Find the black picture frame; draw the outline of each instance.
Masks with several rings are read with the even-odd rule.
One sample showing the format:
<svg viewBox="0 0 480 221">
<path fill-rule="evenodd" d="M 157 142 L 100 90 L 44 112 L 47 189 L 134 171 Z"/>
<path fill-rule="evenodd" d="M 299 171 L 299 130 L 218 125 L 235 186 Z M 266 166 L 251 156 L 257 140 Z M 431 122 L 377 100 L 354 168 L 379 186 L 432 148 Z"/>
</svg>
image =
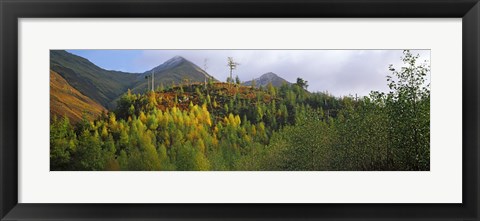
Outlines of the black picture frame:
<svg viewBox="0 0 480 221">
<path fill-rule="evenodd" d="M 0 100 L 1 107 L 0 122 L 0 214 L 1 220 L 136 220 L 185 220 L 190 219 L 205 220 L 209 219 L 228 220 L 266 220 L 277 219 L 288 220 L 367 220 L 371 219 L 408 220 L 479 220 L 479 130 L 479 56 L 480 6 L 477 0 L 277 0 L 174 0 L 145 0 L 141 1 L 129 0 L 110 1 L 78 0 L 0 0 L 1 31 L 0 44 L 1 49 Z M 463 204 L 457 204 L 24 204 L 18 203 L 18 69 L 18 18 L 53 18 L 63 18 L 86 17 L 92 18 L 147 17 L 206 17 L 218 18 L 233 17 L 286 18 L 301 17 L 320 17 L 423 18 L 427 17 L 436 18 L 451 17 L 462 18 L 463 64 L 462 84 L 463 120 Z"/>
</svg>

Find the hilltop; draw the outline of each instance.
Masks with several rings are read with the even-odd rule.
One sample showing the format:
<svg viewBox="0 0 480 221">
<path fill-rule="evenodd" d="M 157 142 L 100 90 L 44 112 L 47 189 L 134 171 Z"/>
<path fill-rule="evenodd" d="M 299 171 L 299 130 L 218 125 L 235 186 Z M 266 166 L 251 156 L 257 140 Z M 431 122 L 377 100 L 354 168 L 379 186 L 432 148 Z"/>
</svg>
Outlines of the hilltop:
<svg viewBox="0 0 480 221">
<path fill-rule="evenodd" d="M 165 111 L 174 107 L 180 110 L 188 110 L 193 105 L 201 106 L 206 103 L 212 115 L 218 118 L 225 117 L 229 112 L 240 113 L 242 109 L 248 109 L 255 110 L 252 107 L 270 104 L 274 100 L 281 99 L 273 96 L 266 91 L 248 86 L 218 82 L 212 82 L 207 84 L 201 83 L 183 84 L 161 90 L 158 90 L 153 93 L 149 92 L 142 94 L 136 94 L 130 91 L 119 99 L 119 103 L 116 109 L 116 113 L 119 118 L 126 118 L 128 114 L 125 114 L 130 110 L 132 104 L 131 100 L 135 99 L 140 102 L 133 102 L 133 107 L 138 115 L 140 111 L 148 112 L 154 109 Z M 152 106 L 146 105 L 143 100 L 155 101 Z"/>
<path fill-rule="evenodd" d="M 154 73 L 154 89 L 162 85 L 167 86 L 172 84 L 176 84 L 202 82 L 202 83 L 210 79 L 216 81 L 216 79 L 212 76 L 190 61 L 180 56 L 175 56 L 162 64 L 150 70 L 145 72 L 140 75 L 140 79 L 145 79 L 145 77 L 149 77 Z M 137 92 L 144 92 L 147 87 L 147 80 L 143 80 L 132 87 L 132 91 Z"/>
<path fill-rule="evenodd" d="M 250 81 L 246 81 L 244 84 L 244 85 L 249 86 L 251 86 L 254 80 L 255 82 L 256 87 L 261 87 L 259 86 L 266 87 L 270 82 L 273 86 L 278 87 L 282 86 L 284 84 L 289 84 L 287 85 L 293 84 L 280 77 L 276 74 L 272 72 L 269 72 L 262 75 L 258 78 L 254 79 Z"/>
</svg>

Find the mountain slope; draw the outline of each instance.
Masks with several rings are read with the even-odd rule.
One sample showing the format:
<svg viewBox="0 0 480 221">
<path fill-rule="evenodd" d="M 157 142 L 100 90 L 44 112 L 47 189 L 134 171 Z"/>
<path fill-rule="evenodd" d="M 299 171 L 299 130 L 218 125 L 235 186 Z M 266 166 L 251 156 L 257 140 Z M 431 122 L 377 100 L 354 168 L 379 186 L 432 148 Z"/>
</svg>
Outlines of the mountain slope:
<svg viewBox="0 0 480 221">
<path fill-rule="evenodd" d="M 292 84 L 274 73 L 270 72 L 269 72 L 262 75 L 258 78 L 254 79 L 255 83 L 257 87 L 262 86 L 266 86 L 270 83 L 272 83 L 272 85 L 276 87 L 280 87 L 283 83 Z M 252 81 L 248 81 L 243 84 L 250 87 L 252 85 Z"/>
<path fill-rule="evenodd" d="M 138 93 L 147 90 L 147 79 L 144 78 L 147 76 L 151 76 L 152 71 L 154 74 L 154 80 L 155 88 L 162 84 L 166 87 L 171 85 L 173 83 L 177 84 L 182 83 L 186 80 L 191 83 L 196 82 L 203 82 L 211 78 L 215 80 L 214 78 L 199 67 L 190 61 L 184 58 L 179 56 L 175 56 L 162 64 L 150 70 L 143 73 L 140 78 L 141 82 L 134 86 L 133 92 Z"/>
<path fill-rule="evenodd" d="M 64 78 L 71 86 L 90 98 L 108 108 L 112 108 L 111 101 L 127 91 L 127 90 L 140 81 L 139 75 L 116 71 L 111 71 L 105 70 L 97 66 L 85 58 L 72 54 L 63 50 L 50 50 L 50 68 Z"/>
<path fill-rule="evenodd" d="M 70 85 L 66 80 L 57 73 L 51 70 L 50 73 L 50 116 L 52 120 L 54 115 L 60 118 L 67 116 L 73 123 L 78 122 L 82 119 L 83 113 L 90 120 L 92 120 L 99 116 L 105 108 L 91 99 L 82 94 L 77 90 Z"/>
<path fill-rule="evenodd" d="M 118 99 L 131 88 L 134 93 L 144 93 L 147 89 L 147 81 L 146 77 L 151 75 L 152 71 L 155 73 L 155 88 L 162 84 L 166 87 L 173 84 L 185 83 L 186 78 L 190 82 L 204 82 L 207 78 L 215 79 L 203 70 L 193 63 L 182 57 L 178 56 L 174 57 L 149 71 L 142 73 L 131 73 L 116 71 L 105 70 L 97 66 L 85 58 L 75 55 L 63 50 L 50 50 L 50 66 L 51 70 L 57 73 L 62 77 L 74 88 L 84 95 L 90 98 L 108 109 L 114 108 Z"/>
</svg>

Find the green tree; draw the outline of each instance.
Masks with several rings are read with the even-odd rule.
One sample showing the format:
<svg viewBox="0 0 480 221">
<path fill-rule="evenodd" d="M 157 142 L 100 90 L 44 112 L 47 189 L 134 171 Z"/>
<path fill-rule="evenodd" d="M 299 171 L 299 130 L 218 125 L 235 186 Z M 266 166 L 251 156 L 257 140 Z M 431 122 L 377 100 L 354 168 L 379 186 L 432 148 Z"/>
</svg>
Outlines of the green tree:
<svg viewBox="0 0 480 221">
<path fill-rule="evenodd" d="M 58 120 L 56 116 L 54 116 L 50 126 L 50 166 L 51 170 L 67 170 L 71 168 L 71 157 L 72 153 L 76 150 L 76 142 L 77 144 L 76 136 L 68 118 L 65 116 L 62 120 Z"/>
<path fill-rule="evenodd" d="M 389 69 L 392 73 L 387 77 L 388 85 L 391 91 L 386 96 L 386 104 L 389 112 L 389 116 L 391 149 L 389 155 L 389 160 L 398 168 L 406 170 L 429 170 L 430 152 L 430 90 L 430 86 L 427 82 L 430 69 L 427 63 L 418 63 L 419 55 L 414 55 L 406 49 L 402 58 L 405 66 L 398 71 L 391 64 Z"/>
<path fill-rule="evenodd" d="M 74 158 L 76 163 L 76 169 L 79 170 L 93 171 L 98 170 L 104 170 L 105 166 L 105 158 L 103 157 L 100 138 L 98 133 L 96 130 L 92 135 L 89 130 L 84 130 L 80 135 L 76 153 Z"/>
<path fill-rule="evenodd" d="M 297 85 L 302 88 L 306 90 L 308 87 L 308 81 L 306 81 L 301 78 L 297 78 L 296 82 L 296 86 Z"/>
<path fill-rule="evenodd" d="M 242 84 L 241 83 L 241 81 L 238 75 L 237 75 L 235 79 L 235 83 L 238 85 Z"/>
</svg>

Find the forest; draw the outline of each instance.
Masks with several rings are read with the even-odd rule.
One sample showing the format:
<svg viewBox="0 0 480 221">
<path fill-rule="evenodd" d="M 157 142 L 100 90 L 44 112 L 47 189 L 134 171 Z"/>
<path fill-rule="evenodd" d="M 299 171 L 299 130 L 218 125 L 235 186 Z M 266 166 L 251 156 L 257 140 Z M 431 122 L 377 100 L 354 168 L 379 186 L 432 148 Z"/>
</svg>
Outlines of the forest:
<svg viewBox="0 0 480 221">
<path fill-rule="evenodd" d="M 176 84 L 163 83 L 153 91 L 139 93 L 129 90 L 118 99 L 115 107 L 92 120 L 85 118 L 75 123 L 65 116 L 52 116 L 50 128 L 50 170 L 55 171 L 430 171 L 430 88 L 429 81 L 430 67 L 424 62 L 418 61 L 420 57 L 405 49 L 402 59 L 403 66 L 399 68 L 392 66 L 386 67 L 385 84 L 389 86 L 390 92 L 371 91 L 368 96 L 360 97 L 347 96 L 338 97 L 322 92 L 308 92 L 308 79 L 299 78 L 292 84 L 285 83 L 278 87 L 271 85 L 257 87 L 253 81 L 251 86 L 242 85 L 239 81 L 218 82 L 211 80 L 204 82 L 184 82 Z"/>
</svg>

